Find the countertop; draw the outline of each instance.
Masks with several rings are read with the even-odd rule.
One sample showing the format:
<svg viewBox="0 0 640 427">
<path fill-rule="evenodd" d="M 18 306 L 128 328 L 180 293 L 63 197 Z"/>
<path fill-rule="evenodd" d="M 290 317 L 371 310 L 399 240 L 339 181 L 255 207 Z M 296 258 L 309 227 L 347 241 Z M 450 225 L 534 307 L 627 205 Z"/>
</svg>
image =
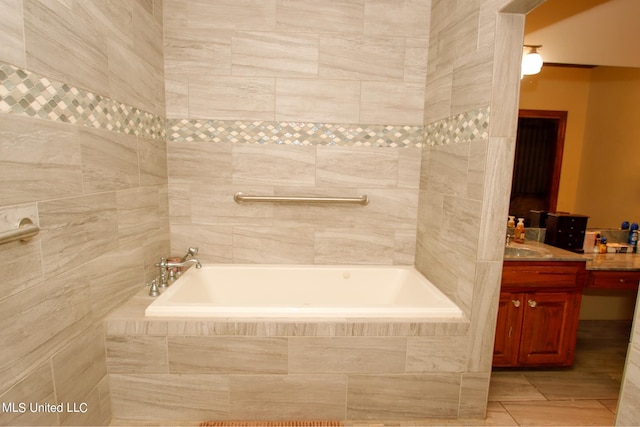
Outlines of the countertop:
<svg viewBox="0 0 640 427">
<path fill-rule="evenodd" d="M 518 247 L 540 251 L 541 256 L 511 256 L 505 255 L 504 261 L 586 261 L 586 270 L 609 270 L 632 271 L 640 271 L 640 254 L 627 253 L 587 254 L 580 254 L 558 248 L 535 241 L 527 241 L 523 244 L 515 243 L 511 242 L 508 246 L 516 248 Z"/>
</svg>

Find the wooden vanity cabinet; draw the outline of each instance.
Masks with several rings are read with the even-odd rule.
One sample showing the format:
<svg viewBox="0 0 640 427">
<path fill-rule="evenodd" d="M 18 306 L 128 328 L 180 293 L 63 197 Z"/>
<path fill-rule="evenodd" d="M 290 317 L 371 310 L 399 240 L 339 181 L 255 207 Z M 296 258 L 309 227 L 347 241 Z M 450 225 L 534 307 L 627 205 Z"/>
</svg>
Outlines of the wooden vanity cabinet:
<svg viewBox="0 0 640 427">
<path fill-rule="evenodd" d="M 573 363 L 582 289 L 586 276 L 584 262 L 536 261 L 505 261 L 498 313 L 493 360 L 493 367 L 542 366 L 569 366 Z"/>
<path fill-rule="evenodd" d="M 588 280 L 586 286 L 587 288 L 600 289 L 633 290 L 638 289 L 640 278 L 640 271 L 603 270 L 593 270 L 589 272 Z"/>
</svg>

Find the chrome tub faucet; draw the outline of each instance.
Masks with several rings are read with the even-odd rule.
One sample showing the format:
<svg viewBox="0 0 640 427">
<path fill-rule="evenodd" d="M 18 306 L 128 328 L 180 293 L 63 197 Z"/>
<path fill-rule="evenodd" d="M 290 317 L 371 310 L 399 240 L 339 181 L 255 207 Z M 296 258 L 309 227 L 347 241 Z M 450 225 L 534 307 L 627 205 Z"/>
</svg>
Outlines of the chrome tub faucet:
<svg viewBox="0 0 640 427">
<path fill-rule="evenodd" d="M 197 259 L 193 258 L 179 262 L 171 262 L 162 257 L 159 263 L 156 263 L 155 266 L 159 268 L 158 287 L 163 288 L 167 287 L 170 281 L 174 281 L 176 278 L 175 272 L 177 268 L 184 268 L 194 264 L 198 270 L 202 267 L 201 263 Z M 185 257 L 189 255 L 192 252 L 189 252 Z M 197 254 L 197 248 L 196 251 Z"/>
</svg>

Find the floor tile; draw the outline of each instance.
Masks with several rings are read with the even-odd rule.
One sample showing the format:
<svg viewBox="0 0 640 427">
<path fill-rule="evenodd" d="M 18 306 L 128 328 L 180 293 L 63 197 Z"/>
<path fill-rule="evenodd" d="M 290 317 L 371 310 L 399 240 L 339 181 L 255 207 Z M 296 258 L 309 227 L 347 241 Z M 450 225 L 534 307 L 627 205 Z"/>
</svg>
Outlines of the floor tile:
<svg viewBox="0 0 640 427">
<path fill-rule="evenodd" d="M 520 426 L 557 426 L 562 425 L 569 426 L 612 426 L 614 421 L 614 414 L 598 401 L 592 400 L 581 400 L 577 401 L 552 401 L 530 402 L 506 402 L 502 404 Z"/>
<path fill-rule="evenodd" d="M 489 391 L 489 401 L 493 402 L 500 401 L 526 401 L 547 400 L 527 379 L 524 374 L 516 372 L 506 372 L 494 371 L 492 374 Z"/>
<path fill-rule="evenodd" d="M 525 378 L 541 393 L 549 400 L 588 399 L 617 399 L 620 389 L 620 383 L 606 374 L 593 374 L 577 372 L 532 372 L 525 374 Z"/>
</svg>

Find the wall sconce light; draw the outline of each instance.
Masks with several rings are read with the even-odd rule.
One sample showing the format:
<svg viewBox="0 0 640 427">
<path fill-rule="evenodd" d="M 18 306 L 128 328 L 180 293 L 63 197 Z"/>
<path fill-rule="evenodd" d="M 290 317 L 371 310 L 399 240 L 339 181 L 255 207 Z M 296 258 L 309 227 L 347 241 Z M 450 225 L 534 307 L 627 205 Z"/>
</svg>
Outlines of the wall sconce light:
<svg viewBox="0 0 640 427">
<path fill-rule="evenodd" d="M 531 75 L 539 73 L 543 64 L 543 60 L 541 56 L 537 51 L 537 49 L 542 47 L 542 45 L 524 45 L 524 48 L 528 48 L 530 50 L 526 53 L 523 53 L 522 63 L 521 68 L 521 76 L 527 75 Z"/>
</svg>

